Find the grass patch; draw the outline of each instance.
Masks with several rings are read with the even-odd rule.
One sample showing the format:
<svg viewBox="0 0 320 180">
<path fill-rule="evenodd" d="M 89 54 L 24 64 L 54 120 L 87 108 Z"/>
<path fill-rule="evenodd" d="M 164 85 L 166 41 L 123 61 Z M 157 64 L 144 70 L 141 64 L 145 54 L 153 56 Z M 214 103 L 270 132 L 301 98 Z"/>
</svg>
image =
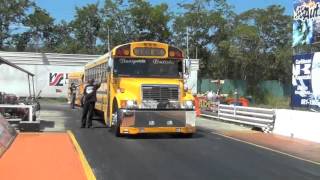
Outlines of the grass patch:
<svg viewBox="0 0 320 180">
<path fill-rule="evenodd" d="M 249 105 L 251 106 L 265 108 L 281 108 L 290 109 L 290 97 L 280 97 L 274 96 L 270 94 L 267 94 L 254 99 L 257 101 Z"/>
<path fill-rule="evenodd" d="M 68 102 L 66 98 L 42 98 L 38 100 L 41 102 L 39 103 L 67 103 Z"/>
</svg>

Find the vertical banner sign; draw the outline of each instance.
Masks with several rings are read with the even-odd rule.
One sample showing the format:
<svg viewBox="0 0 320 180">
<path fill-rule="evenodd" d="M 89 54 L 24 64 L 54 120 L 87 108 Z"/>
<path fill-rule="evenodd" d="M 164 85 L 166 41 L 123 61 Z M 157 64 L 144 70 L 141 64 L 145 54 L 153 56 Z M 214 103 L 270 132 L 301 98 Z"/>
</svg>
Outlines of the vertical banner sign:
<svg viewBox="0 0 320 180">
<path fill-rule="evenodd" d="M 294 11 L 293 32 L 293 47 L 298 45 L 311 44 L 320 42 L 320 0 L 294 0 Z"/>
<path fill-rule="evenodd" d="M 293 58 L 292 92 L 292 107 L 315 107 L 320 108 L 320 52 L 315 53 L 305 54 L 299 55 L 295 55 Z"/>
</svg>

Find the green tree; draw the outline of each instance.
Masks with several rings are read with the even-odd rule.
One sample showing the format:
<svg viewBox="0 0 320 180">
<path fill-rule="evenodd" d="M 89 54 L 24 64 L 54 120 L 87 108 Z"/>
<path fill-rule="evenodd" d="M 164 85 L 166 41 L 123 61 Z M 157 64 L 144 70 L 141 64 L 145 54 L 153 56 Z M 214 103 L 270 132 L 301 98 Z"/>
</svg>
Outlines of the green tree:
<svg viewBox="0 0 320 180">
<path fill-rule="evenodd" d="M 284 7 L 274 5 L 264 9 L 252 9 L 237 16 L 232 39 L 231 56 L 234 60 L 235 71 L 234 72 L 234 77 L 239 77 L 242 79 L 247 80 L 249 87 L 249 91 L 253 93 L 258 91 L 257 86 L 258 82 L 264 80 L 278 80 L 287 83 L 290 77 L 291 59 L 292 53 L 290 52 L 291 42 L 291 17 L 284 14 Z"/>
<path fill-rule="evenodd" d="M 16 34 L 12 35 L 12 45 L 16 46 L 15 47 L 15 50 L 18 51 L 24 51 L 28 48 L 28 44 L 31 38 L 31 34 L 28 32 L 22 32 L 24 33 Z"/>
<path fill-rule="evenodd" d="M 24 25 L 29 28 L 28 32 L 26 33 L 30 36 L 29 48 L 37 50 L 42 49 L 50 50 L 54 48 L 53 36 L 54 26 L 54 19 L 51 17 L 47 11 L 38 7 L 35 7 L 33 13 L 28 15 L 24 21 L 23 22 Z M 24 38 L 24 34 L 27 34 L 23 32 L 22 37 L 23 38 Z"/>
<path fill-rule="evenodd" d="M 178 5 L 184 9 L 183 14 L 178 14 L 173 22 L 174 38 L 177 45 L 186 49 L 187 28 L 189 35 L 189 46 L 190 52 L 189 56 L 192 58 L 200 58 L 200 77 L 210 77 L 214 76 L 222 78 L 227 75 L 224 71 L 224 66 L 217 66 L 225 64 L 226 60 L 221 60 L 224 56 L 228 56 L 227 51 L 229 45 L 228 42 L 228 35 L 231 28 L 229 27 L 234 15 L 232 8 L 227 4 L 225 0 L 195 0 L 190 3 L 180 4 Z"/>
<path fill-rule="evenodd" d="M 61 22 L 55 25 L 54 24 L 53 30 L 50 37 L 50 44 L 47 45 L 47 49 L 48 49 L 53 52 L 62 53 L 77 53 L 82 49 L 77 41 L 72 37 L 73 31 L 73 29 L 69 23 L 65 21 L 61 21 Z"/>
<path fill-rule="evenodd" d="M 76 9 L 76 13 L 75 18 L 71 23 L 71 24 L 76 42 L 79 48 L 79 53 L 84 53 L 95 54 L 96 52 L 96 47 L 100 28 L 102 20 L 100 15 L 99 13 L 98 4 L 89 4 L 85 6 L 80 8 L 78 6 Z"/>
<path fill-rule="evenodd" d="M 149 2 L 142 0 L 130 0 L 129 3 L 130 7 L 128 10 L 130 13 L 132 19 L 133 31 L 135 40 L 151 40 L 155 41 L 168 42 L 170 35 L 170 31 L 168 26 L 169 20 L 170 22 L 171 16 L 168 10 L 168 5 L 164 3 L 157 5 L 152 6 Z"/>
<path fill-rule="evenodd" d="M 105 0 L 104 6 L 105 7 L 101 9 L 102 18 L 103 17 L 100 29 L 99 36 L 102 42 L 103 42 L 102 51 L 105 52 L 107 51 L 107 46 L 108 38 L 111 38 L 110 39 L 110 44 L 111 48 L 117 45 L 127 43 L 133 40 L 132 29 L 132 23 L 129 12 L 127 9 L 126 1 L 125 3 L 123 0 Z M 108 37 L 108 30 L 110 36 Z"/>
<path fill-rule="evenodd" d="M 32 1 L 26 0 L 21 0 L 17 1 L 9 0 L 1 0 L 0 3 L 0 49 L 1 51 L 4 47 L 5 43 L 8 43 L 8 40 L 12 37 L 10 33 L 14 30 L 17 30 L 20 25 L 20 24 L 25 17 L 28 9 L 33 3 L 30 2 Z"/>
<path fill-rule="evenodd" d="M 108 34 L 108 28 L 110 33 L 110 43 L 112 48 L 113 46 L 134 41 L 145 40 L 151 40 L 164 42 L 168 42 L 170 39 L 171 31 L 170 33 L 169 23 L 171 19 L 171 13 L 169 12 L 167 4 L 163 3 L 158 5 L 151 5 L 149 2 L 141 0 L 131 0 L 127 1 L 119 0 L 106 0 L 104 8 L 101 11 L 103 15 L 103 21 L 100 33 L 100 37 L 104 45 L 103 48 L 107 48 Z"/>
</svg>

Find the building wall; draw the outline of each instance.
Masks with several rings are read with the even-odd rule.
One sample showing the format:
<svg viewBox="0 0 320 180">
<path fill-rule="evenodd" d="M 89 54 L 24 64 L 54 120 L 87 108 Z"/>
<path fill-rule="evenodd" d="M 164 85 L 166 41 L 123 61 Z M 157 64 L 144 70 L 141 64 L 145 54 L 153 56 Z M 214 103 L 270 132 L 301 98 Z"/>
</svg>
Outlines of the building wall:
<svg viewBox="0 0 320 180">
<path fill-rule="evenodd" d="M 76 71 L 80 71 L 84 69 L 84 65 L 88 62 L 94 60 L 101 55 L 70 54 L 44 53 L 14 52 L 8 52 L 0 51 L 0 57 L 34 74 L 35 74 L 34 80 L 35 84 L 35 92 L 36 96 L 41 90 L 41 97 L 52 97 L 57 98 L 61 97 L 66 98 L 68 90 L 67 88 L 68 78 L 68 73 Z M 26 74 L 12 67 L 2 64 L 4 65 L 0 65 L 0 92 L 10 93 L 15 94 L 19 96 L 29 96 L 28 78 Z M 31 88 L 31 92 L 33 92 L 32 87 Z"/>
<path fill-rule="evenodd" d="M 19 66 L 35 74 L 34 80 L 35 84 L 35 88 L 36 96 L 41 90 L 41 97 L 67 97 L 67 92 L 68 73 L 83 70 L 83 66 L 62 66 L 40 65 L 21 65 Z M 0 71 L 2 75 L 0 77 L 0 91 L 2 92 L 15 94 L 19 96 L 28 96 L 29 92 L 28 79 L 26 74 L 18 71 L 10 66 L 4 65 L 0 65 Z M 31 89 L 32 92 L 32 86 Z"/>
</svg>

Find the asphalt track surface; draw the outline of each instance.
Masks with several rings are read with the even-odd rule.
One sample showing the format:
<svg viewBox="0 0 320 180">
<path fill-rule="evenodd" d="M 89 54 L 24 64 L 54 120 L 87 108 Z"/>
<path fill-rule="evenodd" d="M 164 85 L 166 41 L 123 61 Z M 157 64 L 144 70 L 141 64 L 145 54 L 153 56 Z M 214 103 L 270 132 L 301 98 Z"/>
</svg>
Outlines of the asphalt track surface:
<svg viewBox="0 0 320 180">
<path fill-rule="evenodd" d="M 96 121 L 93 129 L 80 129 L 80 122 L 81 110 L 70 110 L 67 105 L 61 105 L 53 104 L 49 105 L 43 104 L 42 108 L 48 110 L 62 111 L 65 119 L 65 126 L 67 130 L 72 130 L 86 157 L 95 174 L 96 178 L 100 180 L 145 180 L 165 180 L 211 180 L 215 179 L 220 180 L 284 180 L 288 179 L 293 180 L 303 180 L 307 179 L 320 180 L 320 166 L 318 165 L 296 159 L 270 151 L 239 142 L 199 129 L 195 136 L 191 139 L 177 138 L 167 135 L 138 136 L 132 137 L 117 138 L 106 128 L 101 124 Z"/>
</svg>

